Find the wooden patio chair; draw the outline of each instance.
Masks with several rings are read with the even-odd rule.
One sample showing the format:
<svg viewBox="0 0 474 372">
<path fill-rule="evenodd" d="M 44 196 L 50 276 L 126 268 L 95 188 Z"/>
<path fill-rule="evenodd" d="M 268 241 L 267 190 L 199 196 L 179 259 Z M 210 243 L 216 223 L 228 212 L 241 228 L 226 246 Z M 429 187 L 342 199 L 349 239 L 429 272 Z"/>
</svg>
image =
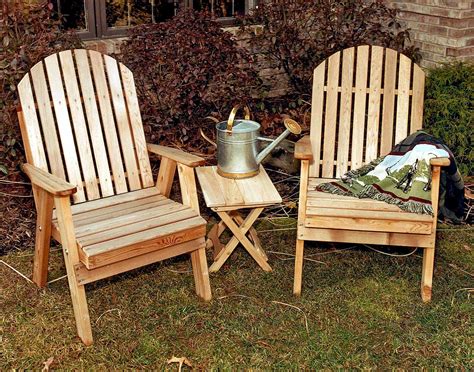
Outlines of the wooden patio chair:
<svg viewBox="0 0 474 372">
<path fill-rule="evenodd" d="M 296 145 L 295 157 L 301 160 L 301 177 L 294 282 L 294 294 L 301 294 L 304 241 L 318 241 L 405 246 L 424 248 L 421 285 L 421 295 L 424 302 L 430 301 L 434 261 L 440 168 L 449 164 L 449 158 L 439 158 L 431 160 L 432 170 L 432 204 L 435 216 L 421 215 L 404 212 L 396 206 L 370 199 L 360 199 L 315 191 L 315 185 L 340 177 L 350 169 L 355 169 L 390 151 L 395 144 L 422 127 L 425 73 L 407 57 L 393 50 L 375 46 L 360 46 L 356 48 L 349 48 L 334 54 L 320 64 L 314 71 L 310 135 L 302 138 Z"/>
<path fill-rule="evenodd" d="M 51 55 L 35 65 L 17 86 L 21 104 L 18 113 L 27 161 L 22 168 L 32 181 L 37 214 L 33 281 L 40 287 L 45 286 L 47 280 L 48 258 L 51 237 L 61 243 L 63 251 L 78 334 L 87 346 L 93 341 L 85 290 L 86 284 L 171 257 L 190 252 L 197 295 L 206 300 L 212 299 L 205 250 L 206 221 L 200 216 L 193 167 L 204 163 L 203 159 L 179 150 L 156 145 L 146 144 L 133 76 L 128 68 L 109 56 L 86 50 L 70 50 Z M 182 195 L 182 204 L 169 199 L 170 191 L 177 167 Z M 147 151 L 160 155 L 161 163 L 155 185 Z"/>
</svg>

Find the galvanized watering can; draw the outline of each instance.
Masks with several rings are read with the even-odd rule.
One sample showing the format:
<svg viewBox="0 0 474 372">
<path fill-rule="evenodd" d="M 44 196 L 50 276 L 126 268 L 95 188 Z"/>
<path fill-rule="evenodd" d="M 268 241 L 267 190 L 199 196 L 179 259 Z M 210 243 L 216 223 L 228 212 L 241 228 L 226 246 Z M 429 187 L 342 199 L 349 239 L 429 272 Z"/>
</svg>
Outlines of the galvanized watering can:
<svg viewBox="0 0 474 372">
<path fill-rule="evenodd" d="M 250 120 L 250 112 L 247 106 L 244 107 L 245 115 L 245 119 L 234 119 L 241 106 L 236 106 L 232 110 L 227 121 L 220 122 L 216 124 L 217 134 L 217 144 L 210 140 L 201 132 L 204 138 L 213 144 L 217 149 L 217 172 L 222 176 L 228 178 L 247 178 L 255 176 L 259 173 L 259 165 L 281 141 L 287 137 L 290 133 L 297 134 L 301 134 L 301 129 L 298 123 L 291 119 L 285 119 L 284 122 L 286 129 L 282 134 L 275 139 L 271 139 L 263 137 L 259 137 L 260 124 L 254 121 Z M 258 154 L 258 140 L 270 142 L 271 143 Z"/>
</svg>

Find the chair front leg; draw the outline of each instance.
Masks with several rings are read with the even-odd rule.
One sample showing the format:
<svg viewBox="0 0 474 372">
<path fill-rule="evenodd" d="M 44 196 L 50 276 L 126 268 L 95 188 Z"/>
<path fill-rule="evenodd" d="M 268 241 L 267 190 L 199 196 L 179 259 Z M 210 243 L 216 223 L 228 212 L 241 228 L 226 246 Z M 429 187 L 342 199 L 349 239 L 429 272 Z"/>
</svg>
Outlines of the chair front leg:
<svg viewBox="0 0 474 372">
<path fill-rule="evenodd" d="M 93 341 L 90 319 L 84 285 L 78 284 L 75 271 L 74 266 L 80 262 L 75 236 L 71 211 L 69 196 L 63 197 L 56 197 L 54 201 L 57 212 L 59 229 L 60 233 L 68 280 L 71 295 L 77 330 L 79 336 L 85 345 L 91 345 Z"/>
<path fill-rule="evenodd" d="M 421 292 L 422 301 L 426 303 L 431 300 L 432 292 L 432 283 L 434 267 L 435 250 L 434 246 L 429 248 L 424 248 L 422 268 Z"/>
<path fill-rule="evenodd" d="M 207 301 L 208 301 L 212 298 L 210 284 L 208 267 L 206 258 L 205 245 L 191 253 L 191 258 L 193 269 L 193 274 L 195 279 L 196 291 L 197 295 Z M 199 206 L 195 176 L 193 168 L 180 163 L 177 164 L 180 185 L 183 205 L 188 206 L 199 214 Z"/>
<path fill-rule="evenodd" d="M 37 286 L 41 288 L 45 286 L 47 282 L 48 268 L 48 263 L 51 239 L 51 226 L 54 201 L 53 197 L 47 192 L 39 187 L 35 187 L 35 194 L 37 210 L 35 246 L 33 273 L 33 281 Z"/>
<path fill-rule="evenodd" d="M 301 295 L 302 279 L 304 247 L 304 240 L 299 240 L 300 227 L 303 227 L 306 214 L 307 191 L 308 187 L 309 173 L 309 160 L 301 160 L 300 186 L 299 195 L 298 215 L 297 236 L 295 258 L 294 282 L 293 289 L 293 293 L 296 295 Z"/>
<path fill-rule="evenodd" d="M 421 291 L 422 302 L 428 302 L 431 300 L 432 292 L 432 285 L 434 268 L 435 248 L 436 237 L 437 217 L 438 212 L 440 179 L 441 167 L 436 165 L 432 167 L 431 195 L 433 212 L 433 225 L 431 234 L 433 234 L 433 243 L 432 247 L 424 248 L 422 268 Z"/>
<path fill-rule="evenodd" d="M 207 261 L 206 259 L 205 246 L 201 248 L 192 252 L 191 255 L 191 259 L 196 289 L 196 294 L 205 301 L 210 301 L 212 297 Z"/>
</svg>

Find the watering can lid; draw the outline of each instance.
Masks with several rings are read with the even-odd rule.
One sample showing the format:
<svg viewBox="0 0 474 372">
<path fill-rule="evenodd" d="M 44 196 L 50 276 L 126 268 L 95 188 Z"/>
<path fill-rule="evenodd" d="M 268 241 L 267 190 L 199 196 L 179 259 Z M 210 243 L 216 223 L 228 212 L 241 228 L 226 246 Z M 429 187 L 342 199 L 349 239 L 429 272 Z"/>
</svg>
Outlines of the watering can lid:
<svg viewBox="0 0 474 372">
<path fill-rule="evenodd" d="M 260 124 L 257 122 L 251 120 L 243 119 L 237 119 L 239 120 L 234 120 L 234 123 L 232 127 L 232 132 L 239 133 L 252 132 L 260 129 Z M 227 129 L 227 121 L 224 121 L 217 124 L 216 127 L 219 130 L 226 131 Z"/>
</svg>

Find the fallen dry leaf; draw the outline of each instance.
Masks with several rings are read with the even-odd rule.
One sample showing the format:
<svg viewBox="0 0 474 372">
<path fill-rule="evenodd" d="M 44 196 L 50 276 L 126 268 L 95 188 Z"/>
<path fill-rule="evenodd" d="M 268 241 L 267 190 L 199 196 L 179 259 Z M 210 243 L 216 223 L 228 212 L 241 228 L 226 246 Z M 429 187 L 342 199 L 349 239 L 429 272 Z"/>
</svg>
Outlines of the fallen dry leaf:
<svg viewBox="0 0 474 372">
<path fill-rule="evenodd" d="M 189 360 L 185 357 L 182 357 L 178 358 L 174 356 L 169 360 L 168 359 L 167 364 L 175 363 L 179 363 L 178 368 L 178 372 L 181 372 L 183 364 L 184 364 L 191 368 L 192 366 L 192 365 Z"/>
<path fill-rule="evenodd" d="M 54 357 L 51 357 L 46 360 L 48 361 L 43 362 L 44 366 L 42 370 L 42 372 L 46 372 L 50 370 L 49 369 L 54 360 Z"/>
</svg>

